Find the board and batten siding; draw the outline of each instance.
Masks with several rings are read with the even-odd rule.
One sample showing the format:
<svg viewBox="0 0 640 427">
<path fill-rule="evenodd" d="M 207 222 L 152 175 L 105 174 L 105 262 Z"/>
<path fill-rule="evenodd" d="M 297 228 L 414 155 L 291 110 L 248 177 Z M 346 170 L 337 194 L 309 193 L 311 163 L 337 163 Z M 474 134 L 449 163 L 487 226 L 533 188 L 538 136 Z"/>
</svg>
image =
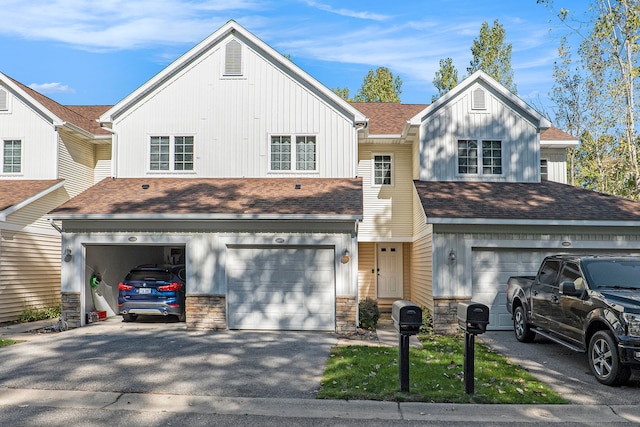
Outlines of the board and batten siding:
<svg viewBox="0 0 640 427">
<path fill-rule="evenodd" d="M 0 281 L 0 294 L 2 302 L 0 309 L 0 322 L 15 321 L 24 310 L 30 308 L 43 308 L 55 306 L 60 304 L 61 249 L 59 235 L 18 232 L 3 230 L 0 234 Z"/>
<path fill-rule="evenodd" d="M 413 196 L 414 188 L 411 173 L 411 145 L 359 144 L 358 176 L 362 177 L 363 187 L 363 219 L 359 226 L 358 241 L 376 241 L 383 239 L 388 242 L 393 241 L 410 241 L 413 233 Z M 392 158 L 392 185 L 373 186 L 373 156 L 377 154 L 390 154 Z"/>
<path fill-rule="evenodd" d="M 561 183 L 567 183 L 567 162 L 566 149 L 541 149 L 541 159 L 546 159 L 547 161 L 548 180 Z"/>
<path fill-rule="evenodd" d="M 203 177 L 264 177 L 269 176 L 354 177 L 356 133 L 352 123 L 323 97 L 284 69 L 268 60 L 265 54 L 242 42 L 243 76 L 223 77 L 226 43 L 231 40 L 231 36 L 212 48 L 137 104 L 115 119 L 113 126 L 118 140 L 116 170 L 117 177 L 159 176 L 149 172 L 149 140 L 151 135 L 194 135 L 194 170 L 183 174 Z M 270 172 L 269 148 L 271 135 L 315 135 L 317 170 L 312 172 Z"/>
<path fill-rule="evenodd" d="M 516 182 L 538 182 L 540 178 L 539 167 L 540 161 L 538 132 L 536 126 L 521 115 L 500 96 L 483 86 L 486 95 L 487 109 L 479 111 L 471 110 L 471 93 L 480 86 L 475 84 L 428 117 L 421 123 L 419 156 L 415 158 L 414 170 L 419 167 L 421 181 L 486 180 Z M 486 139 L 502 141 L 503 175 L 498 176 L 484 175 L 458 175 L 457 170 L 457 143 L 458 139 L 474 139 L 479 141 Z"/>
<path fill-rule="evenodd" d="M 23 168 L 21 174 L 3 174 L 0 170 L 0 178 L 41 179 L 56 179 L 56 167 L 57 147 L 56 142 L 57 134 L 53 125 L 30 107 L 20 98 L 9 92 L 9 103 L 10 107 L 9 111 L 0 113 L 0 141 L 8 139 L 14 139 L 22 141 Z"/>
</svg>

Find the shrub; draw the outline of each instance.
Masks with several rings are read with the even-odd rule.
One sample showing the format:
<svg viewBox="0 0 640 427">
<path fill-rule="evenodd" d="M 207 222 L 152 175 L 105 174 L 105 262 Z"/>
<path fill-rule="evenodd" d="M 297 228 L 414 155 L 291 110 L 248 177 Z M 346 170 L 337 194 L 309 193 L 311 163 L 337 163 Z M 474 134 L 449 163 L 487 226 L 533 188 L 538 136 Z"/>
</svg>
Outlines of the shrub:
<svg viewBox="0 0 640 427">
<path fill-rule="evenodd" d="M 375 330 L 378 321 L 380 316 L 380 312 L 378 306 L 377 301 L 367 297 L 365 300 L 360 301 L 359 306 L 359 315 L 360 327 L 370 330 Z"/>
<path fill-rule="evenodd" d="M 429 309 L 423 306 L 422 309 L 422 325 L 420 326 L 419 333 L 424 335 L 428 335 L 433 333 L 433 318 L 431 313 Z"/>
<path fill-rule="evenodd" d="M 61 313 L 61 305 L 56 306 L 40 308 L 25 308 L 19 316 L 17 320 L 21 323 L 25 323 L 28 322 L 60 317 Z"/>
</svg>

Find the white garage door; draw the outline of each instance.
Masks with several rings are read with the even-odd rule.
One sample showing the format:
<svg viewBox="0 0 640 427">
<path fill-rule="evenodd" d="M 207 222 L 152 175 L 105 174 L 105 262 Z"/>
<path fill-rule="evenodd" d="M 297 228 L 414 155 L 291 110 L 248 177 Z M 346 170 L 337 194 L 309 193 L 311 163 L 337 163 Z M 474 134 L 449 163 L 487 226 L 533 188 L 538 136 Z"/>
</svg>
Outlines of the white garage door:
<svg viewBox="0 0 640 427">
<path fill-rule="evenodd" d="M 229 329 L 303 330 L 335 331 L 335 287 L 334 248 L 284 247 L 243 247 L 241 248 L 229 248 L 227 252 L 227 281 L 228 285 L 227 320 Z"/>
<path fill-rule="evenodd" d="M 547 256 L 556 254 L 560 251 L 543 251 L 530 249 L 488 250 L 473 248 L 473 273 L 472 278 L 473 282 L 473 301 L 487 305 L 490 309 L 490 323 L 487 329 L 496 330 L 509 330 L 513 329 L 512 319 L 506 307 L 506 284 L 510 276 L 517 275 L 536 275 L 542 260 Z M 583 254 L 605 254 L 615 253 L 614 251 L 594 250 L 584 249 L 576 252 Z M 619 253 L 626 255 L 631 255 L 628 251 Z"/>
</svg>

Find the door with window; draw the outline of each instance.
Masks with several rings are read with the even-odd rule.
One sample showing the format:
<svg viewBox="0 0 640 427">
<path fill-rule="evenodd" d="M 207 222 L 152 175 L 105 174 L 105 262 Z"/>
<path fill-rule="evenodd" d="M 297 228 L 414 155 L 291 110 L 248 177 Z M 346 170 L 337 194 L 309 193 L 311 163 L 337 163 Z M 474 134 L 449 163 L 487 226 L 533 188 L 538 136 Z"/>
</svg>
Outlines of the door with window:
<svg viewBox="0 0 640 427">
<path fill-rule="evenodd" d="M 392 244 L 377 244 L 377 298 L 403 298 L 403 288 L 402 249 L 402 243 L 396 243 Z"/>
</svg>

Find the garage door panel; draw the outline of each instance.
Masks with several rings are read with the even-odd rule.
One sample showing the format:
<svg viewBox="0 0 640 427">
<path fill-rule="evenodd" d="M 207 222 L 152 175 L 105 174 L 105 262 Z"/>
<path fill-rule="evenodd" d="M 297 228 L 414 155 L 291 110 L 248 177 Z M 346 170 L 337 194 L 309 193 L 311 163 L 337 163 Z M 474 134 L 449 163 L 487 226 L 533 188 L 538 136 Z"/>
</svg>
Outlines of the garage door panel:
<svg viewBox="0 0 640 427">
<path fill-rule="evenodd" d="M 228 326 L 232 329 L 273 329 L 296 330 L 335 330 L 335 288 L 334 249 L 301 247 L 291 248 L 263 248 L 230 248 L 227 253 L 228 303 Z"/>
</svg>

